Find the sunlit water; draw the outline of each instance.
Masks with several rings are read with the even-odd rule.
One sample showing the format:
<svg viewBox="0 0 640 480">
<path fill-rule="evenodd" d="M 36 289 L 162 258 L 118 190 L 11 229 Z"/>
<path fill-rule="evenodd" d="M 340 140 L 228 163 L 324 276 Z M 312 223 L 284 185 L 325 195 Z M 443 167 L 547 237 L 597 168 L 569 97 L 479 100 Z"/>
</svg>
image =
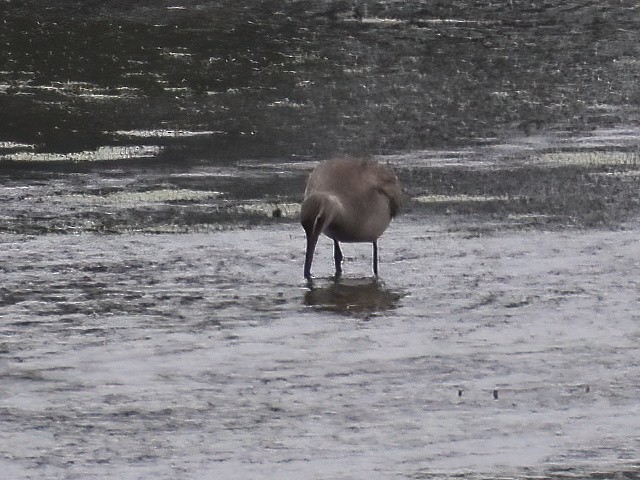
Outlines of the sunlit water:
<svg viewBox="0 0 640 480">
<path fill-rule="evenodd" d="M 0 235 L 1 295 L 0 465 L 8 478 L 442 478 L 459 475 L 471 478 L 567 478 L 628 472 L 626 478 L 637 478 L 640 425 L 638 331 L 639 253 L 636 227 L 626 231 L 499 232 L 481 237 L 450 231 L 450 223 L 409 216 L 394 223 L 381 241 L 381 280 L 370 279 L 370 249 L 365 245 L 345 245 L 345 277 L 337 283 L 331 277 L 331 241 L 321 242 L 314 267 L 318 277 L 311 287 L 302 279 L 304 236 L 298 225 L 285 224 L 206 234 L 44 235 L 30 237 L 8 234 Z"/>
</svg>

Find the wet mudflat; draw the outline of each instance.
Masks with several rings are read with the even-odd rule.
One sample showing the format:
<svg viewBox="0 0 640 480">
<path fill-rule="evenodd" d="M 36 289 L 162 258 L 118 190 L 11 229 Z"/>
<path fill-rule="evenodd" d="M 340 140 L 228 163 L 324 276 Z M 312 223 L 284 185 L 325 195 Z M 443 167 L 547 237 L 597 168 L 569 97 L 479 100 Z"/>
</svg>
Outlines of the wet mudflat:
<svg viewBox="0 0 640 480">
<path fill-rule="evenodd" d="M 392 225 L 381 241 L 381 282 L 370 280 L 370 249 L 365 245 L 345 245 L 345 276 L 337 285 L 331 277 L 331 242 L 321 242 L 314 265 L 317 278 L 311 287 L 301 279 L 304 233 L 293 221 L 205 233 L 165 234 L 0 234 L 0 264 L 2 269 L 0 351 L 3 372 L 0 393 L 0 465 L 8 478 L 365 478 L 638 478 L 640 445 L 639 266 L 638 224 L 630 221 L 621 228 L 514 229 L 505 224 L 479 225 L 472 216 L 442 215 L 411 211 Z"/>
<path fill-rule="evenodd" d="M 192 2 L 73 2 L 30 0 L 1 5 L 0 100 L 4 117 L 0 130 L 0 465 L 1 478 L 119 479 L 286 478 L 634 479 L 640 477 L 640 392 L 638 239 L 640 206 L 638 7 L 637 2 L 506 1 L 476 2 Z M 394 168 L 407 190 L 405 212 L 381 240 L 381 282 L 371 281 L 369 246 L 345 246 L 345 276 L 337 283 L 331 277 L 330 242 L 321 243 L 314 266 L 317 279 L 311 286 L 302 281 L 303 233 L 296 220 L 306 176 L 314 161 L 338 152 L 374 155 Z"/>
<path fill-rule="evenodd" d="M 638 478 L 639 406 L 638 185 L 637 131 L 625 128 L 599 130 L 589 135 L 512 138 L 512 142 L 477 148 L 421 151 L 379 158 L 393 166 L 406 187 L 406 209 L 381 240 L 381 281 L 370 278 L 370 246 L 345 244 L 345 276 L 337 283 L 331 276 L 331 241 L 320 243 L 313 269 L 318 278 L 310 286 L 301 278 L 305 236 L 296 219 L 305 177 L 313 162 L 243 160 L 230 165 L 153 168 L 111 166 L 19 169 L 2 173 L 0 187 L 3 208 L 0 220 L 0 372 L 0 464 L 14 478 L 364 478 Z"/>
</svg>

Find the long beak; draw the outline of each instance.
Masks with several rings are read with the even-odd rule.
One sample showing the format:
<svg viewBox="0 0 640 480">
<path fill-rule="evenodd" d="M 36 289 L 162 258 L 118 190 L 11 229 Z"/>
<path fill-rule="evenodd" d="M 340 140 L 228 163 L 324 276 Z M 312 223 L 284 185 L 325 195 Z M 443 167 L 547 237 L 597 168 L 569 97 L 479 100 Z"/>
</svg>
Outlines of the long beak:
<svg viewBox="0 0 640 480">
<path fill-rule="evenodd" d="M 307 232 L 307 241 L 305 258 L 304 271 L 304 277 L 307 279 L 311 279 L 311 267 L 316 246 L 319 237 L 319 233 L 313 232 Z"/>
</svg>

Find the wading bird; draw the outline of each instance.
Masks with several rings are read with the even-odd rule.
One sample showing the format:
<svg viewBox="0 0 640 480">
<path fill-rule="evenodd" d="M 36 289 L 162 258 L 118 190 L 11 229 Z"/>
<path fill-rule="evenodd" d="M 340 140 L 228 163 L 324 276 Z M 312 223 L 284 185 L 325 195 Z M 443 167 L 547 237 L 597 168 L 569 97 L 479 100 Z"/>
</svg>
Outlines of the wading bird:
<svg viewBox="0 0 640 480">
<path fill-rule="evenodd" d="M 339 158 L 320 163 L 311 173 L 307 183 L 301 210 L 301 223 L 306 233 L 306 251 L 304 269 L 304 277 L 310 279 L 314 253 L 319 236 L 323 233 L 334 241 L 334 257 L 336 278 L 342 273 L 342 264 L 343 256 L 339 242 L 371 242 L 373 246 L 373 275 L 378 276 L 378 259 L 377 240 L 385 230 L 400 208 L 402 197 L 401 187 L 396 176 L 389 167 L 369 160 L 345 158 Z"/>
</svg>

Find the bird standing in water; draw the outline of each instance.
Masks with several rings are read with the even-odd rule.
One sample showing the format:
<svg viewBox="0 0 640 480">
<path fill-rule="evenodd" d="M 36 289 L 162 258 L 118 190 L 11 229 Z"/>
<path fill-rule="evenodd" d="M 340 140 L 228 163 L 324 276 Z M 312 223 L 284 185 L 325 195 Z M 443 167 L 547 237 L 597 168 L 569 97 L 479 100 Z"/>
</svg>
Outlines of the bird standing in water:
<svg viewBox="0 0 640 480">
<path fill-rule="evenodd" d="M 371 242 L 373 246 L 373 274 L 378 276 L 378 261 L 377 240 L 387 228 L 392 218 L 397 214 L 401 204 L 402 192 L 397 177 L 389 167 L 369 160 L 345 158 L 339 158 L 320 163 L 310 174 L 307 184 L 301 210 L 301 223 L 306 233 L 306 251 L 304 269 L 304 278 L 311 279 L 311 267 L 318 238 L 323 233 L 334 241 L 334 251 L 335 273 L 338 278 L 342 272 L 342 264 L 343 256 L 339 242 Z"/>
</svg>

